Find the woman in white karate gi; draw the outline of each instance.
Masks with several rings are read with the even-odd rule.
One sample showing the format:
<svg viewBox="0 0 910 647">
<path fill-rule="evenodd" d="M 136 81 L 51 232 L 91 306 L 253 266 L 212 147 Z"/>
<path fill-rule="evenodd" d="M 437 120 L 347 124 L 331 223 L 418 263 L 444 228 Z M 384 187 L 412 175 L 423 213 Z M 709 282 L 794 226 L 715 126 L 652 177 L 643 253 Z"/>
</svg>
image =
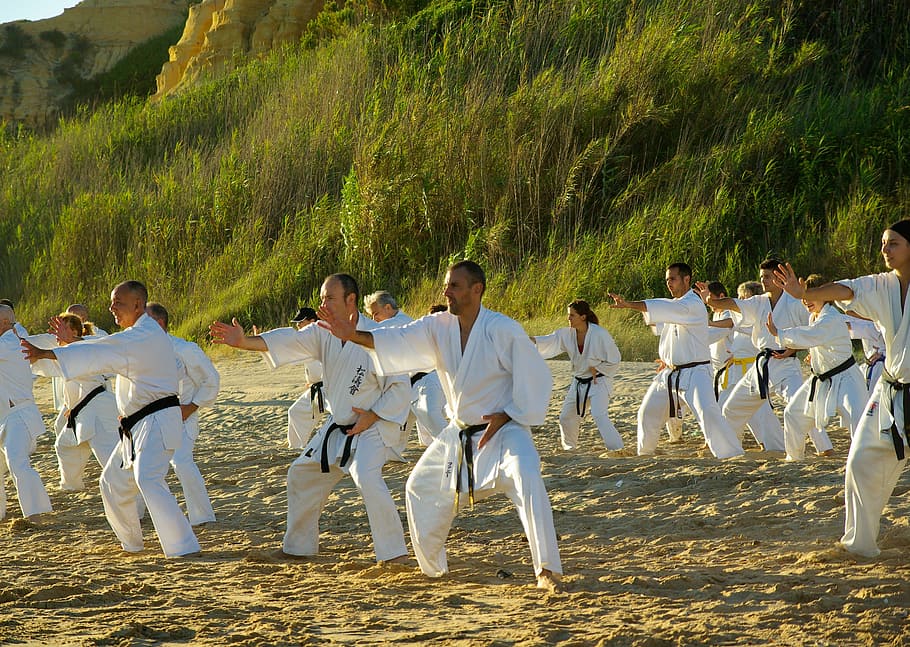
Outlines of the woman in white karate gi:
<svg viewBox="0 0 910 647">
<path fill-rule="evenodd" d="M 600 326 L 598 318 L 586 301 L 577 299 L 568 305 L 567 312 L 569 327 L 562 328 L 551 334 L 531 338 L 543 358 L 548 359 L 566 352 L 572 362 L 573 378 L 566 393 L 559 419 L 562 448 L 570 451 L 576 448 L 582 419 L 588 407 L 607 450 L 623 449 L 623 440 L 609 417 L 608 408 L 613 386 L 613 378 L 618 370 L 621 357 L 620 352 L 609 332 Z"/>
</svg>

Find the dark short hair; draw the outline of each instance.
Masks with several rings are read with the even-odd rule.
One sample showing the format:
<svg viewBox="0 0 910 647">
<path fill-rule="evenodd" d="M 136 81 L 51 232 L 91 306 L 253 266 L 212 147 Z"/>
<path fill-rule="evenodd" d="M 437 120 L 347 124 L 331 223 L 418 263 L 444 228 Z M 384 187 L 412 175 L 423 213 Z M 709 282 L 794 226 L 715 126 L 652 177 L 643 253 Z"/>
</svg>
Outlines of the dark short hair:
<svg viewBox="0 0 910 647">
<path fill-rule="evenodd" d="M 711 295 L 718 296 L 721 294 L 728 294 L 723 284 L 719 281 L 710 281 L 707 286 L 708 290 Z"/>
<path fill-rule="evenodd" d="M 114 291 L 122 287 L 126 289 L 139 298 L 143 306 L 148 303 L 148 291 L 145 285 L 139 281 L 131 280 L 127 280 L 115 286 Z"/>
<path fill-rule="evenodd" d="M 359 301 L 360 297 L 359 287 L 355 279 L 351 275 L 344 273 L 337 273 L 327 276 L 324 282 L 327 282 L 333 280 L 340 282 L 343 289 L 343 297 L 346 297 L 351 294 L 355 294 L 355 301 Z"/>
<path fill-rule="evenodd" d="M 593 311 L 587 301 L 580 299 L 576 299 L 567 306 L 575 311 L 579 315 L 584 316 L 587 323 L 599 324 L 599 320 L 597 316 Z"/>
<path fill-rule="evenodd" d="M 2 298 L 1 300 L 0 298 L 0 305 L 4 305 L 7 306 L 12 309 L 14 308 L 14 304 L 11 300 L 6 298 Z"/>
<path fill-rule="evenodd" d="M 149 302 L 146 306 L 146 312 L 149 313 L 152 318 L 163 321 L 165 329 L 169 326 L 169 314 L 166 308 L 162 304 L 155 302 Z"/>
<path fill-rule="evenodd" d="M 464 260 L 452 264 L 448 269 L 449 273 L 456 270 L 463 270 L 467 272 L 469 276 L 469 286 L 480 282 L 485 292 L 486 283 L 486 279 L 484 271 L 476 262 L 468 260 Z"/>
<path fill-rule="evenodd" d="M 761 270 L 775 270 L 779 267 L 783 265 L 783 262 L 775 258 L 768 258 L 760 263 L 759 268 Z"/>
<path fill-rule="evenodd" d="M 671 264 L 667 268 L 667 270 L 676 269 L 679 275 L 683 277 L 692 277 L 692 269 L 688 264 L 680 262 Z"/>
</svg>

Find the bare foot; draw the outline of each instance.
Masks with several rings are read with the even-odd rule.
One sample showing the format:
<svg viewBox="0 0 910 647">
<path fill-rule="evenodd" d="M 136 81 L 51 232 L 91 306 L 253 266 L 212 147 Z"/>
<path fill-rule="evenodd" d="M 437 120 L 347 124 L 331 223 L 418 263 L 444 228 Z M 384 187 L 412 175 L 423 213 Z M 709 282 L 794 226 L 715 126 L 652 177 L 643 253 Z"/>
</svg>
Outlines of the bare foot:
<svg viewBox="0 0 910 647">
<path fill-rule="evenodd" d="M 552 593 L 560 593 L 565 591 L 565 588 L 561 580 L 561 575 L 553 572 L 548 569 L 543 569 L 537 578 L 537 588 L 540 589 L 546 590 Z"/>
<path fill-rule="evenodd" d="M 835 455 L 834 449 L 830 449 L 819 453 L 819 456 L 824 457 L 830 457 Z"/>
<path fill-rule="evenodd" d="M 380 563 L 387 564 L 410 564 L 411 562 L 410 558 L 406 553 L 397 557 L 388 560 L 384 560 Z"/>
<path fill-rule="evenodd" d="M 292 554 L 285 552 L 281 547 L 273 552 L 272 556 L 277 559 L 285 560 L 289 560 L 300 561 L 308 559 L 309 556 Z"/>
</svg>

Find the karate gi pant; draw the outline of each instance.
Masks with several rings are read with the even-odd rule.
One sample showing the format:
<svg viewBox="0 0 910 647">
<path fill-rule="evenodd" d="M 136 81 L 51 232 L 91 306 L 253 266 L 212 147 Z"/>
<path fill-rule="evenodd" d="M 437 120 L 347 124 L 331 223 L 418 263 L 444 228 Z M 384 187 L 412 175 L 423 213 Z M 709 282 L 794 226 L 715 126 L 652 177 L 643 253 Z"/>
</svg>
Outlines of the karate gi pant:
<svg viewBox="0 0 910 647">
<path fill-rule="evenodd" d="M 445 396 L 438 378 L 434 372 L 418 380 L 412 387 L 411 413 L 415 419 L 419 445 L 428 446 L 442 431 L 449 423 L 445 413 Z"/>
<path fill-rule="evenodd" d="M 315 426 L 315 421 L 309 388 L 290 406 L 287 413 L 288 419 L 287 441 L 290 449 L 303 449 L 312 433 Z"/>
<path fill-rule="evenodd" d="M 30 464 L 30 457 L 37 447 L 37 437 L 46 430 L 40 413 L 34 404 L 22 404 L 12 409 L 0 424 L 0 449 L 3 459 L 0 463 L 0 519 L 6 518 L 7 500 L 5 483 L 7 471 L 11 474 L 14 483 L 23 517 L 26 517 L 52 511 L 52 506 L 45 487 L 38 473 Z"/>
<path fill-rule="evenodd" d="M 765 403 L 770 405 L 768 399 L 763 400 L 760 396 L 756 367 L 754 363 L 732 389 L 722 408 L 723 416 L 740 439 L 746 425 Z M 772 393 L 778 393 L 789 403 L 804 382 L 798 358 L 790 357 L 781 360 L 771 358 L 768 362 L 769 382 L 769 398 Z M 773 424 L 770 418 L 766 420 L 769 426 L 762 425 L 761 435 L 755 438 L 767 451 L 785 451 L 783 427 L 775 414 Z M 819 453 L 830 450 L 833 446 L 825 431 L 814 428 L 808 434 Z"/>
<path fill-rule="evenodd" d="M 787 460 L 795 461 L 804 460 L 806 437 L 811 434 L 816 424 L 815 416 L 806 412 L 811 386 L 811 379 L 805 382 L 790 401 L 784 411 L 784 437 L 787 456 Z M 869 398 L 865 386 L 864 376 L 854 367 L 832 378 L 840 382 L 838 387 L 840 398 L 836 404 L 835 413 L 841 416 L 843 423 L 847 425 L 852 439 L 859 424 Z M 820 406 L 822 402 L 816 402 L 816 406 Z M 816 388 L 816 400 L 819 394 Z"/>
<path fill-rule="evenodd" d="M 907 459 L 901 460 L 897 459 L 890 430 L 881 430 L 877 409 L 881 399 L 882 385 L 881 380 L 875 388 L 854 435 L 846 463 L 845 484 L 845 531 L 840 543 L 850 552 L 864 557 L 874 557 L 881 554 L 876 542 L 880 531 L 880 517 L 907 463 Z M 901 402 L 902 396 L 898 393 L 894 398 L 897 429 L 902 429 L 905 414 Z M 904 438 L 906 454 L 910 456 L 910 451 Z"/>
<path fill-rule="evenodd" d="M 541 474 L 540 459 L 528 429 L 511 421 L 500 428 L 482 450 L 475 447 L 482 434 L 473 436 L 475 474 L 478 480 L 475 486 L 475 500 L 481 500 L 497 493 L 505 494 L 516 507 L 529 544 L 535 574 L 539 576 L 544 568 L 561 575 L 562 569 L 550 502 Z M 429 577 L 439 577 L 448 572 L 445 541 L 457 512 L 454 485 L 455 478 L 461 478 L 462 492 L 459 502 L 461 508 L 469 505 L 465 465 L 458 475 L 453 475 L 452 457 L 458 454 L 458 428 L 451 424 L 427 449 L 418 461 L 407 482 L 406 489 L 407 514 L 412 546 L 422 572 Z"/>
<path fill-rule="evenodd" d="M 596 425 L 606 449 L 611 450 L 618 450 L 623 448 L 623 440 L 608 415 L 608 407 L 612 390 L 612 379 L 603 375 L 587 385 L 581 384 L 573 378 L 567 391 L 559 417 L 559 423 L 562 448 L 566 450 L 576 450 L 582 418 L 578 413 L 578 403 L 583 402 L 586 390 L 588 394 L 586 407 Z"/>
<path fill-rule="evenodd" d="M 160 425 L 181 425 L 179 409 L 169 408 L 146 417 L 133 428 L 135 453 L 135 460 L 126 469 L 121 466 L 125 453 L 129 452 L 127 439 L 121 440 L 102 472 L 100 483 L 101 494 L 107 521 L 127 552 L 140 552 L 144 546 L 136 495 L 141 495 L 152 521 L 165 557 L 172 557 L 198 552 L 200 547 L 191 527 L 170 490 L 165 479 L 175 450 L 166 448 Z"/>
<path fill-rule="evenodd" d="M 679 377 L 679 397 L 693 413 L 713 455 L 721 459 L 743 455 L 741 442 L 724 419 L 713 392 L 713 378 L 709 364 L 681 370 Z M 667 376 L 671 369 L 665 369 L 656 375 L 644 397 L 637 415 L 637 448 L 639 456 L 655 454 L 661 430 L 670 417 L 669 396 L 667 388 Z M 675 400 L 677 392 L 675 388 L 676 380 L 675 375 L 673 380 Z"/>
<path fill-rule="evenodd" d="M 104 468 L 117 447 L 119 440 L 117 429 L 119 425 L 116 415 L 116 407 L 112 397 L 106 405 L 96 404 L 94 400 L 82 411 L 81 416 L 94 417 L 94 429 L 82 430 L 82 439 L 78 438 L 74 430 L 66 427 L 66 420 L 61 411 L 56 425 L 59 430 L 55 443 L 55 449 L 60 477 L 60 489 L 67 491 L 82 491 L 85 487 L 83 477 L 89 459 L 94 455 L 100 467 Z"/>
<path fill-rule="evenodd" d="M 780 421 L 774 411 L 769 400 L 765 400 L 759 407 L 748 421 L 746 426 L 758 444 L 763 444 L 763 438 L 769 436 L 774 437 L 780 428 Z M 734 387 L 743 377 L 745 373 L 741 365 L 734 363 L 727 368 L 727 387 L 720 392 L 718 402 L 722 410 Z M 738 434 L 741 440 L 742 435 Z"/>
<path fill-rule="evenodd" d="M 182 441 L 179 447 L 175 450 L 170 462 L 179 481 L 183 492 L 190 524 L 194 526 L 215 521 L 215 516 L 205 484 L 204 480 L 193 456 L 194 445 L 199 432 L 197 413 L 185 420 Z"/>
<path fill-rule="evenodd" d="M 351 457 L 344 469 L 338 465 L 345 436 L 341 431 L 333 431 L 329 439 L 330 473 L 321 473 L 320 452 L 325 425 L 309 444 L 308 449 L 292 463 L 288 473 L 287 486 L 288 511 L 287 516 L 287 529 L 283 539 L 283 552 L 293 555 L 309 556 L 318 554 L 319 540 L 319 518 L 330 492 L 346 473 L 350 475 L 364 502 L 370 526 L 377 561 L 386 561 L 407 554 L 402 523 L 398 510 L 382 475 L 382 468 L 395 454 L 385 446 L 378 430 L 372 426 L 357 436 Z"/>
</svg>

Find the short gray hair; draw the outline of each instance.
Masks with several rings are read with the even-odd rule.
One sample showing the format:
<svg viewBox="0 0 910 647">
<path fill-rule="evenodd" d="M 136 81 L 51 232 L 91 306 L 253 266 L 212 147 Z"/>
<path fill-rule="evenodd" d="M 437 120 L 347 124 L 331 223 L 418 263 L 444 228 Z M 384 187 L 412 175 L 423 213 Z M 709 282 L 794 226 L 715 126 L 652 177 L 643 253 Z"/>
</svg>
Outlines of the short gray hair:
<svg viewBox="0 0 910 647">
<path fill-rule="evenodd" d="M 364 301 L 365 307 L 369 308 L 374 303 L 380 306 L 390 305 L 395 310 L 399 310 L 399 305 L 393 296 L 387 291 L 381 290 L 365 296 Z"/>
</svg>

